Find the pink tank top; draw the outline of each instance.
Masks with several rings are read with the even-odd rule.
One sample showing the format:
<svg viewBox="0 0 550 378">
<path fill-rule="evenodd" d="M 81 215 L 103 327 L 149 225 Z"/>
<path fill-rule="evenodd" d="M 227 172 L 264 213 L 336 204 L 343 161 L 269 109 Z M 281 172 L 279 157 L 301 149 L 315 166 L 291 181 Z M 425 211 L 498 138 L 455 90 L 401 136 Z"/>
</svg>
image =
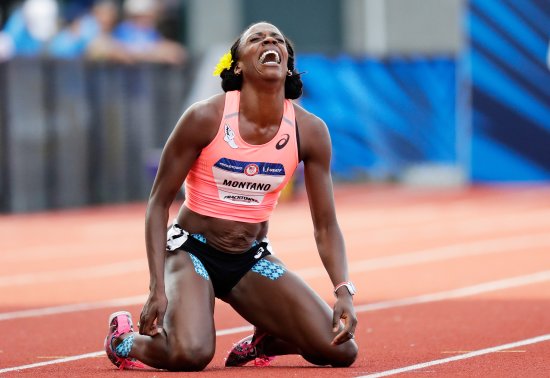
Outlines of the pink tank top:
<svg viewBox="0 0 550 378">
<path fill-rule="evenodd" d="M 216 137 L 202 151 L 189 172 L 185 182 L 186 198 L 184 204 L 193 211 L 203 215 L 230 220 L 253 223 L 266 221 L 275 207 L 280 193 L 293 174 L 299 162 L 294 108 L 291 100 L 285 100 L 283 117 L 277 134 L 269 142 L 259 145 L 251 145 L 241 138 L 239 130 L 239 113 L 240 91 L 226 92 L 224 112 Z"/>
</svg>

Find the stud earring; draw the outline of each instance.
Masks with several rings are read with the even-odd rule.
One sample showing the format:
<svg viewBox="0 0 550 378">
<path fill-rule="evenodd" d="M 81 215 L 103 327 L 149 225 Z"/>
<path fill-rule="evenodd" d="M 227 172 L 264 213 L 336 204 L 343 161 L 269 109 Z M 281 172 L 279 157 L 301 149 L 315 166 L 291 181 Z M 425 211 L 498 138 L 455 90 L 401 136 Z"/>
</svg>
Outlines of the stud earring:
<svg viewBox="0 0 550 378">
<path fill-rule="evenodd" d="M 293 74 L 291 70 L 288 70 L 287 72 L 287 76 L 292 76 Z"/>
</svg>

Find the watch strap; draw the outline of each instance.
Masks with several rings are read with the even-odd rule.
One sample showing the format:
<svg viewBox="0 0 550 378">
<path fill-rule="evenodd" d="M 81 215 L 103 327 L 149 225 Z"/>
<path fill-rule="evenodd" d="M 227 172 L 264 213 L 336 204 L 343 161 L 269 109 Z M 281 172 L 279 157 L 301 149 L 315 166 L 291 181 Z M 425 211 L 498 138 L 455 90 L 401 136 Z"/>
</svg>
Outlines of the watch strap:
<svg viewBox="0 0 550 378">
<path fill-rule="evenodd" d="M 351 281 L 345 281 L 336 285 L 334 289 L 334 295 L 337 296 L 337 290 L 345 286 L 348 291 L 352 296 L 355 295 L 356 291 L 355 287 Z"/>
</svg>

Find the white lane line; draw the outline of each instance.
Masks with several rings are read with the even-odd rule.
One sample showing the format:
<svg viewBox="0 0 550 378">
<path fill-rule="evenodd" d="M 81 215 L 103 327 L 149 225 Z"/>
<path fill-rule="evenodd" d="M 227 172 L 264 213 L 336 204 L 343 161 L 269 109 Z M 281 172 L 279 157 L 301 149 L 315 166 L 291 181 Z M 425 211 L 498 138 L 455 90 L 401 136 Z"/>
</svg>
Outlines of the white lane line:
<svg viewBox="0 0 550 378">
<path fill-rule="evenodd" d="M 100 357 L 105 355 L 105 351 L 98 351 L 90 353 L 67 357 L 41 362 L 25 365 L 7 368 L 0 369 L 0 374 L 16 371 L 26 370 L 55 364 L 59 364 L 83 359 Z M 222 336 L 240 333 L 245 332 L 249 332 L 253 331 L 253 327 L 249 325 L 221 330 L 216 332 L 216 336 Z"/>
<path fill-rule="evenodd" d="M 105 354 L 104 350 L 99 352 L 95 352 L 79 355 L 58 359 L 36 363 L 14 367 L 0 369 L 0 374 L 6 373 L 8 372 L 25 370 L 40 367 L 56 364 L 69 362 L 83 359 L 92 358 L 98 357 Z"/>
<path fill-rule="evenodd" d="M 519 287 L 542 282 L 550 281 L 550 269 L 532 274 L 503 279 L 460 288 L 441 292 L 427 294 L 406 298 L 391 300 L 356 306 L 355 308 L 357 312 L 382 310 L 392 308 L 433 302 L 470 296 L 486 293 L 494 291 Z"/>
<path fill-rule="evenodd" d="M 441 221 L 442 208 L 439 205 L 429 212 L 433 215 L 428 220 L 423 220 L 422 213 L 407 208 L 399 210 L 399 223 L 393 224 L 383 221 L 382 217 L 388 217 L 388 210 L 373 210 L 366 214 L 355 209 L 350 209 L 353 213 L 343 219 L 341 225 L 347 233 L 355 233 L 368 234 L 369 244 L 375 242 L 392 242 L 403 237 L 409 237 L 413 229 L 415 238 L 421 235 L 421 239 L 431 238 L 440 231 L 446 233 L 449 231 Z M 479 204 L 472 203 L 468 208 L 461 205 L 446 207 L 444 212 L 456 237 L 463 237 L 479 235 L 488 231 L 498 229 L 518 233 L 532 231 L 533 223 L 540 226 L 550 215 L 550 208 L 530 205 L 526 207 L 507 209 L 505 213 L 489 214 L 478 214 Z M 0 256 L 0 262 L 14 262 L 48 260 L 53 258 L 66 256 L 66 250 L 71 250 L 72 255 L 86 256 L 97 255 L 97 248 L 93 244 L 87 243 L 88 239 L 84 237 L 77 241 L 61 243 L 51 243 L 46 246 L 18 246 L 15 251 L 8 247 L 9 252 L 5 251 Z M 303 253 L 303 251 L 293 251 L 296 244 L 310 241 L 310 235 L 287 234 L 277 242 L 278 250 L 290 249 L 295 253 Z M 85 232 L 89 232 L 91 226 L 87 226 Z M 393 219 L 395 215 L 390 214 L 388 218 Z M 99 231 L 93 231 L 93 236 L 97 235 Z M 100 232 L 104 235 L 108 230 Z M 288 219 L 281 221 L 289 223 Z M 290 221 L 296 221 L 293 217 Z M 521 222 L 517 221 L 521 216 Z"/>
<path fill-rule="evenodd" d="M 57 282 L 72 281 L 91 278 L 105 277 L 123 274 L 143 271 L 147 271 L 147 263 L 146 259 L 135 259 L 116 263 L 100 265 L 101 266 L 75 268 L 68 270 L 67 269 L 58 271 L 38 272 L 7 276 L 0 277 L 0 287 L 12 287 L 16 285 L 22 285 L 39 284 Z"/>
<path fill-rule="evenodd" d="M 387 256 L 350 262 L 350 273 L 356 273 L 396 267 L 407 266 L 429 262 L 446 260 L 455 258 L 511 252 L 526 249 L 550 247 L 550 236 L 547 232 L 527 235 L 489 239 L 467 242 L 403 253 L 398 255 Z M 93 267 L 80 268 L 68 271 L 41 272 L 0 277 L 0 287 L 12 287 L 18 285 L 71 281 L 92 278 L 105 277 L 129 273 L 147 271 L 147 263 L 145 258 Z M 321 267 L 314 267 L 295 270 L 302 278 L 324 277 L 327 271 Z"/>
<path fill-rule="evenodd" d="M 394 300 L 378 302 L 364 305 L 356 306 L 356 311 L 371 311 L 395 307 L 436 301 L 466 296 L 503 289 L 526 285 L 550 280 L 550 271 L 543 271 L 537 273 L 510 278 L 489 282 L 447 291 Z M 146 295 L 135 296 L 96 302 L 92 302 L 49 307 L 0 313 L 0 321 L 60 314 L 81 311 L 92 310 L 125 306 L 140 305 L 144 303 Z"/>
<path fill-rule="evenodd" d="M 550 334 L 546 334 L 535 337 L 505 344 L 487 348 L 456 356 L 430 361 L 395 369 L 380 372 L 361 376 L 356 377 L 358 378 L 378 378 L 421 369 L 428 367 L 466 359 L 497 352 L 504 350 L 537 343 L 548 341 L 550 340 Z"/>
<path fill-rule="evenodd" d="M 350 261 L 349 270 L 351 273 L 355 273 L 385 269 L 389 268 L 400 267 L 464 257 L 477 256 L 518 251 L 529 249 L 550 247 L 550 234 L 544 233 L 483 240 L 453 244 L 442 247 L 431 248 L 394 255 L 356 261 Z M 327 273 L 322 267 L 314 267 L 295 271 L 303 278 L 311 278 L 321 276 Z"/>
<path fill-rule="evenodd" d="M 48 315 L 54 315 L 82 311 L 101 309 L 122 306 L 129 306 L 141 303 L 143 304 L 148 297 L 145 295 L 137 295 L 139 296 L 134 296 L 109 300 L 94 302 L 83 303 L 49 307 L 32 309 L 1 313 L 0 314 L 0 321 L 6 320 L 36 317 Z"/>
<path fill-rule="evenodd" d="M 490 282 L 443 292 L 429 294 L 397 300 L 384 301 L 366 305 L 358 306 L 355 308 L 357 313 L 368 312 L 379 310 L 437 301 L 479 294 L 492 291 L 527 285 L 550 280 L 550 271 L 543 271 L 543 272 Z M 81 359 L 96 357 L 105 353 L 102 351 L 37 363 L 2 369 L 0 369 L 0 374 L 6 372 L 29 369 L 54 364 L 64 363 Z M 250 331 L 254 328 L 250 325 L 220 330 L 216 332 L 216 336 L 222 336 Z"/>
</svg>

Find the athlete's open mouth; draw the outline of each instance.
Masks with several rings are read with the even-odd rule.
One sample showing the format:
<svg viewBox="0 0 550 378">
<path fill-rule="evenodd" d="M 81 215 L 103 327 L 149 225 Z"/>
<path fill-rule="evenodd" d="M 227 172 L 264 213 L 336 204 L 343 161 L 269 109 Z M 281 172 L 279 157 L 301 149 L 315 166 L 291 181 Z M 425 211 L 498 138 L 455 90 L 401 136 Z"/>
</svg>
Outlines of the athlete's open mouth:
<svg viewBox="0 0 550 378">
<path fill-rule="evenodd" d="M 260 56 L 259 61 L 261 64 L 268 65 L 276 65 L 280 64 L 280 57 L 278 52 L 274 50 L 267 50 Z"/>
</svg>

